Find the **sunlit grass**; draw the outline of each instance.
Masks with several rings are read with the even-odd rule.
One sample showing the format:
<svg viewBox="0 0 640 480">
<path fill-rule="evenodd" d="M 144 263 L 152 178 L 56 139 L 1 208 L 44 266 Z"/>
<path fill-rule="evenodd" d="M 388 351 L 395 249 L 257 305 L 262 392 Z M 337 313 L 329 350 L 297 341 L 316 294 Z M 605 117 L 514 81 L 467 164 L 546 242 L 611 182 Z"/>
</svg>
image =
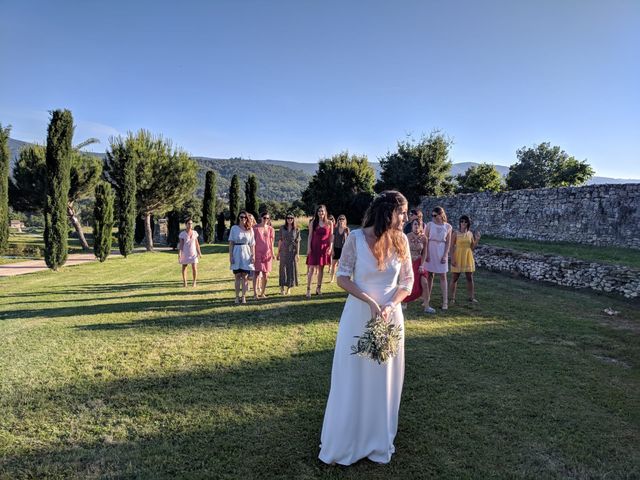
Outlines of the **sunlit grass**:
<svg viewBox="0 0 640 480">
<path fill-rule="evenodd" d="M 0 280 L 0 478 L 465 478 L 633 478 L 640 474 L 640 345 L 638 305 L 610 297 L 566 290 L 487 273 L 477 274 L 479 305 L 462 302 L 445 314 L 425 317 L 415 303 L 406 312 L 406 375 L 395 454 L 390 465 L 383 467 L 364 461 L 350 468 L 326 467 L 317 460 L 319 437 L 328 390 L 335 335 L 345 296 L 335 285 L 326 284 L 324 296 L 305 300 L 303 281 L 291 297 L 277 296 L 277 271 L 273 274 L 267 300 L 235 307 L 226 246 L 206 246 L 199 287 L 182 289 L 175 253 L 149 253 L 92 264 Z M 611 306 L 621 314 L 610 318 L 602 311 Z"/>
</svg>

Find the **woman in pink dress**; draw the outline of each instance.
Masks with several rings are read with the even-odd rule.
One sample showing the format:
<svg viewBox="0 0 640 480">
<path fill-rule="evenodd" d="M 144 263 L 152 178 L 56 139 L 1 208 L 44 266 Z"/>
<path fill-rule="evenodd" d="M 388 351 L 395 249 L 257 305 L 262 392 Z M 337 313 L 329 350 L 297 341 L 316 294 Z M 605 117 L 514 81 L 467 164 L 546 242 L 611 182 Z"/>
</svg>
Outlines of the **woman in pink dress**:
<svg viewBox="0 0 640 480">
<path fill-rule="evenodd" d="M 182 267 L 182 272 L 183 286 L 186 287 L 187 283 L 186 272 L 188 265 L 192 265 L 193 283 L 193 287 L 195 287 L 197 283 L 197 264 L 200 257 L 201 259 L 201 252 L 198 240 L 198 233 L 193 228 L 193 222 L 191 218 L 188 218 L 186 222 L 186 230 L 181 232 L 179 236 L 178 259 Z"/>
<path fill-rule="evenodd" d="M 309 225 L 307 256 L 307 267 L 308 265 L 306 298 L 310 298 L 310 293 L 313 276 L 317 270 L 317 283 L 316 294 L 320 296 L 322 284 L 324 268 L 325 265 L 331 265 L 331 258 L 333 246 L 333 224 L 328 220 L 326 207 L 323 205 L 319 205 L 314 216 Z"/>
<path fill-rule="evenodd" d="M 443 207 L 435 207 L 432 212 L 432 221 L 428 223 L 425 234 L 427 238 L 428 244 L 426 252 L 426 260 L 420 269 L 420 273 L 426 273 L 425 284 L 423 290 L 423 303 L 426 313 L 434 314 L 436 310 L 430 306 L 430 302 L 434 278 L 435 273 L 439 275 L 442 294 L 442 310 L 448 310 L 448 300 L 447 279 L 449 250 L 451 243 L 452 226 L 447 223 L 447 217 Z"/>
<path fill-rule="evenodd" d="M 261 298 L 266 298 L 266 288 L 268 276 L 272 269 L 272 263 L 274 256 L 274 247 L 275 233 L 271 223 L 269 212 L 263 212 L 261 215 L 261 223 L 253 227 L 255 238 L 255 269 L 253 279 L 254 299 Z"/>
</svg>

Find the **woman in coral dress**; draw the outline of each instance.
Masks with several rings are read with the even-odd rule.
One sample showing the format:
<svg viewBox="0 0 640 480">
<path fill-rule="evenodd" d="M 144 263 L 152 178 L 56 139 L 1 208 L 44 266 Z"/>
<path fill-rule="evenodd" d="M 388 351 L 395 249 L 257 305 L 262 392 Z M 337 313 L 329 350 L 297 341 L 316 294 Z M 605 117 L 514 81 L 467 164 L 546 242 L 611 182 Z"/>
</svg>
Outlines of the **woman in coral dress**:
<svg viewBox="0 0 640 480">
<path fill-rule="evenodd" d="M 403 313 L 399 305 L 411 290 L 413 279 L 408 241 L 402 230 L 407 210 L 407 201 L 398 191 L 383 192 L 374 199 L 366 214 L 362 229 L 354 230 L 345 241 L 337 274 L 337 284 L 349 293 L 340 319 L 331 374 L 331 385 L 322 428 L 320 460 L 328 464 L 350 465 L 364 458 L 380 463 L 388 463 L 395 450 L 394 441 L 398 427 L 398 415 L 404 375 L 404 337 L 395 356 L 382 365 L 370 359 L 352 354 L 351 347 L 357 341 L 354 337 L 364 334 L 367 322 L 373 317 L 379 315 L 387 321 L 403 326 Z"/>
<path fill-rule="evenodd" d="M 306 297 L 310 299 L 310 293 L 313 276 L 317 271 L 317 281 L 316 294 L 320 296 L 321 292 L 324 269 L 324 265 L 331 265 L 331 258 L 333 246 L 333 224 L 328 220 L 326 207 L 323 205 L 319 205 L 314 216 L 309 225 L 307 260 L 306 262 L 308 267 Z"/>
<path fill-rule="evenodd" d="M 254 298 L 266 298 L 266 288 L 268 276 L 272 269 L 272 264 L 274 256 L 274 248 L 275 232 L 271 224 L 270 216 L 268 212 L 261 213 L 261 223 L 253 227 L 255 238 L 255 261 L 254 265 L 255 269 L 253 279 Z"/>
<path fill-rule="evenodd" d="M 451 303 L 455 303 L 455 299 L 458 279 L 463 272 L 466 277 L 467 293 L 470 302 L 477 303 L 475 296 L 475 288 L 473 276 L 475 269 L 475 262 L 473 252 L 480 239 L 480 233 L 477 231 L 472 233 L 470 229 L 471 225 L 471 219 L 466 215 L 462 215 L 459 220 L 459 230 L 453 234 L 452 238 L 451 257 L 451 264 L 452 278 L 450 286 L 450 293 Z"/>
</svg>

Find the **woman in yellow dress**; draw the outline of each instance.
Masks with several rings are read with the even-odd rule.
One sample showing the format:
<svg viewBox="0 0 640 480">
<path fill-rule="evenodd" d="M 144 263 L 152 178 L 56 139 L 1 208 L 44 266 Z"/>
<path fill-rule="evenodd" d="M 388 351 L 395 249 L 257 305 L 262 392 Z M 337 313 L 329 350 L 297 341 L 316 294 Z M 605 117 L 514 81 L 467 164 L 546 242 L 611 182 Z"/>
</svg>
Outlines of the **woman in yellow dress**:
<svg viewBox="0 0 640 480">
<path fill-rule="evenodd" d="M 467 291 L 470 302 L 477 303 L 475 296 L 475 289 L 473 275 L 475 268 L 475 262 L 473 252 L 480 239 L 480 231 L 470 232 L 471 222 L 467 215 L 462 215 L 459 220 L 459 229 L 452 236 L 451 264 L 452 278 L 449 290 L 451 297 L 450 303 L 454 305 L 458 278 L 459 279 L 461 273 L 465 273 L 467 284 Z"/>
</svg>

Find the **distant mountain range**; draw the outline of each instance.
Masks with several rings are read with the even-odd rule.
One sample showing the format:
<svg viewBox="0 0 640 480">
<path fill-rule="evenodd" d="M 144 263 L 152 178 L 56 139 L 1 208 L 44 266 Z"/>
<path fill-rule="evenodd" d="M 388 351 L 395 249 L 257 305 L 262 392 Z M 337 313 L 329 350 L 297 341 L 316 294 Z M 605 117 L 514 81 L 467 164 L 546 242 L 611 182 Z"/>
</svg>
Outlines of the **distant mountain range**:
<svg viewBox="0 0 640 480">
<path fill-rule="evenodd" d="M 259 181 L 259 196 L 265 200 L 292 201 L 299 198 L 301 193 L 306 187 L 312 175 L 316 172 L 317 163 L 307 163 L 267 159 L 268 160 L 250 160 L 238 158 L 224 159 L 201 157 L 192 157 L 200 165 L 198 194 L 202 194 L 206 169 L 212 169 L 218 173 L 218 193 L 223 198 L 227 196 L 231 177 L 236 173 L 239 177 L 242 184 L 249 174 L 255 174 Z M 605 184 L 640 183 L 640 179 L 619 179 L 595 176 L 587 184 Z M 12 158 L 11 167 L 12 169 L 21 148 L 30 143 L 9 138 L 9 144 Z M 451 175 L 463 174 L 467 169 L 478 164 L 473 162 L 453 163 Z M 504 176 L 510 171 L 508 166 L 496 165 L 497 170 Z M 378 177 L 380 172 L 380 166 L 378 162 L 370 162 Z M 92 153 L 97 156 L 104 157 L 102 153 Z"/>
</svg>

